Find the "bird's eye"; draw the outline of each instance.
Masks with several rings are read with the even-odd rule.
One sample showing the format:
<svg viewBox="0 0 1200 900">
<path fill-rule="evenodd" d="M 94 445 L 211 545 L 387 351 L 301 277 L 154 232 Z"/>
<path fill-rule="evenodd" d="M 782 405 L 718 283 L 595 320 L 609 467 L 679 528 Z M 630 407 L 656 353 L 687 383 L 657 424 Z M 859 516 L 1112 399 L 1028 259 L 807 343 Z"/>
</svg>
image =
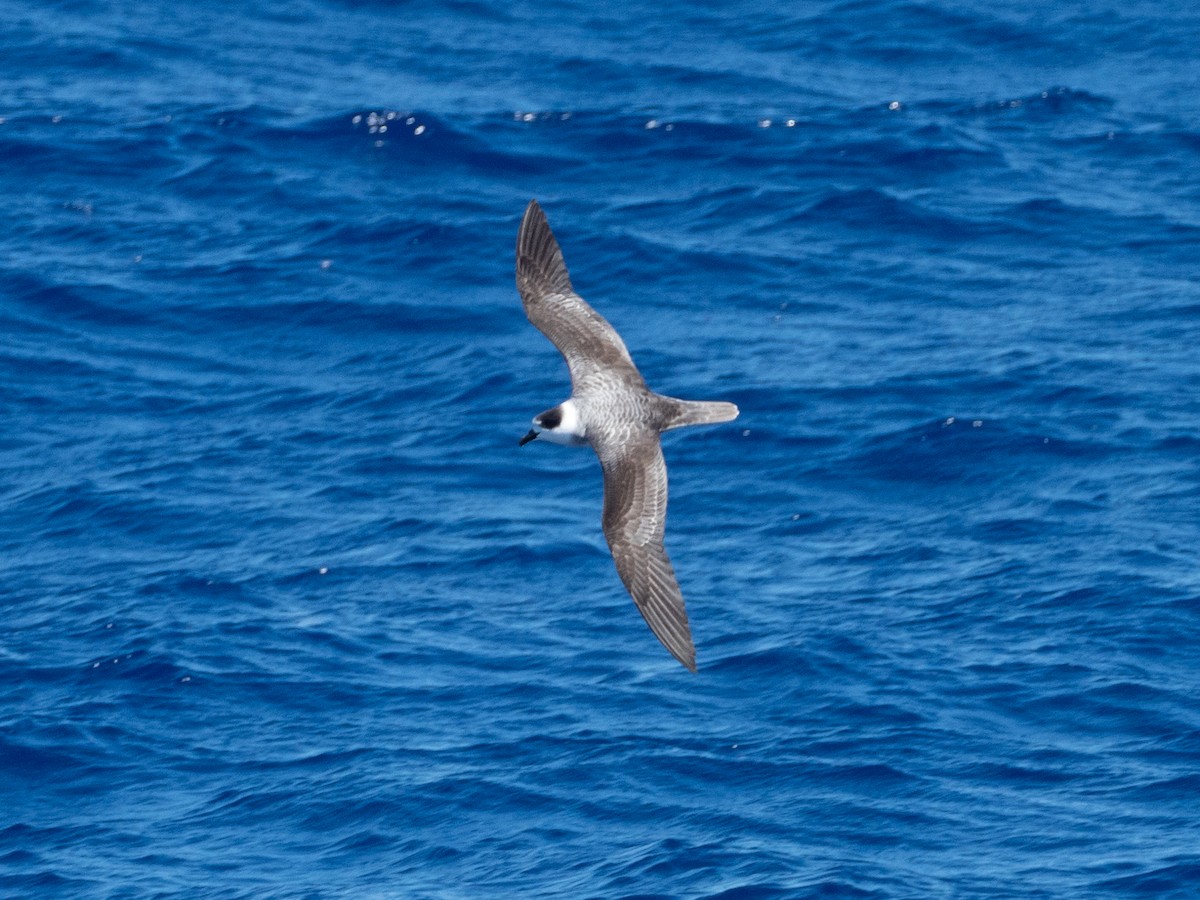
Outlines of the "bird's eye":
<svg viewBox="0 0 1200 900">
<path fill-rule="evenodd" d="M 539 422 L 542 427 L 548 429 L 552 429 L 556 428 L 561 424 L 562 418 L 562 414 L 560 408 L 555 408 L 542 413 L 538 418 Z"/>
</svg>

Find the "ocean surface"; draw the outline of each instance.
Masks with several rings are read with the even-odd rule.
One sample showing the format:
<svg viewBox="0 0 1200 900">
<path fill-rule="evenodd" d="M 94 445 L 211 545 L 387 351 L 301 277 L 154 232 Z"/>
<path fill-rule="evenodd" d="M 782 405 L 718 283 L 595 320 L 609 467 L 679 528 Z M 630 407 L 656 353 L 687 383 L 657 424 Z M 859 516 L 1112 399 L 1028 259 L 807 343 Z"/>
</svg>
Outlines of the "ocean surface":
<svg viewBox="0 0 1200 900">
<path fill-rule="evenodd" d="M 257 4 L 0 1 L 0 553 L 0 896 L 7 898 L 1077 898 L 1200 897 L 1200 8 L 1194 2 L 869 0 L 783 3 L 294 2 Z M 655 641 L 619 582 L 600 529 L 600 468 L 589 450 L 517 443 L 533 416 L 568 396 L 565 364 L 525 318 L 512 279 L 517 222 L 531 197 L 546 208 L 578 290 L 620 331 L 651 386 L 667 395 L 737 402 L 737 422 L 666 436 L 672 495 L 666 540 L 688 603 L 701 670 L 689 674 Z"/>
</svg>

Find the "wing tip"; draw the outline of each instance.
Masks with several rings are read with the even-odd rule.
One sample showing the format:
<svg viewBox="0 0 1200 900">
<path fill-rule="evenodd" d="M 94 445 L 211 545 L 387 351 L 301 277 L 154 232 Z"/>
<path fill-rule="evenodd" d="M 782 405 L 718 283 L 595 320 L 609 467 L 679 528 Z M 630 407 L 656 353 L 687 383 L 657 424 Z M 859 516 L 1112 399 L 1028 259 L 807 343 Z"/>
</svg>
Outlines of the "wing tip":
<svg viewBox="0 0 1200 900">
<path fill-rule="evenodd" d="M 638 595 L 632 595 L 636 606 L 654 635 L 671 655 L 686 668 L 693 673 L 697 673 L 696 652 L 686 611 L 676 585 L 676 597 L 679 607 L 664 609 L 661 605 L 662 596 L 648 598 L 644 596 L 639 600 Z"/>
<path fill-rule="evenodd" d="M 518 289 L 524 295 L 539 296 L 550 293 L 568 294 L 573 292 L 568 272 L 558 242 L 554 236 L 544 212 L 536 199 L 532 199 L 527 206 L 519 228 L 516 249 L 516 277 Z"/>
<path fill-rule="evenodd" d="M 695 648 L 689 634 L 685 640 L 669 643 L 660 636 L 660 640 L 673 657 L 692 673 L 696 675 L 698 671 Z M 680 646 L 671 646 L 675 642 Z"/>
</svg>

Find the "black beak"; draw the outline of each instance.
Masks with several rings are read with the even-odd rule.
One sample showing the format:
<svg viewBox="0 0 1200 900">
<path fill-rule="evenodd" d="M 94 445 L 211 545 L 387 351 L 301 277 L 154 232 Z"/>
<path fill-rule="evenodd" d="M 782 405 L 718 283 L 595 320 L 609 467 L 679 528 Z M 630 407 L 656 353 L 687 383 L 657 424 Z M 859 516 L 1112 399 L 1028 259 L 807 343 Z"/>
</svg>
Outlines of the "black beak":
<svg viewBox="0 0 1200 900">
<path fill-rule="evenodd" d="M 535 429 L 531 429 L 527 434 L 520 439 L 519 446 L 523 446 L 532 441 L 538 437 L 538 433 Z"/>
</svg>

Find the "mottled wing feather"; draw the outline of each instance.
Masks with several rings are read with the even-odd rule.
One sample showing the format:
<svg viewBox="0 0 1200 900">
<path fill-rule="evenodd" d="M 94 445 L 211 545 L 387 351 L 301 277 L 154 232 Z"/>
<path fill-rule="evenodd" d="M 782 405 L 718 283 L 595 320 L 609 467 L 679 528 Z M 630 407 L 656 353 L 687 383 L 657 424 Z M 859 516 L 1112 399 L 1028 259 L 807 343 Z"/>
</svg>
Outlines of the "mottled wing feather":
<svg viewBox="0 0 1200 900">
<path fill-rule="evenodd" d="M 618 573 L 652 631 L 675 658 L 692 671 L 696 671 L 695 652 L 683 598 L 672 567 L 663 545 L 668 490 L 666 469 L 657 434 L 649 434 L 639 440 L 628 443 L 615 453 L 599 452 L 604 475 L 604 504 L 602 524 Z"/>
<path fill-rule="evenodd" d="M 559 350 L 567 362 L 573 384 L 598 371 L 610 371 L 638 384 L 643 382 L 622 340 L 613 327 L 573 290 L 560 248 L 539 205 L 532 200 L 526 211 L 519 230 L 516 252 L 516 281 L 528 318 Z"/>
</svg>

